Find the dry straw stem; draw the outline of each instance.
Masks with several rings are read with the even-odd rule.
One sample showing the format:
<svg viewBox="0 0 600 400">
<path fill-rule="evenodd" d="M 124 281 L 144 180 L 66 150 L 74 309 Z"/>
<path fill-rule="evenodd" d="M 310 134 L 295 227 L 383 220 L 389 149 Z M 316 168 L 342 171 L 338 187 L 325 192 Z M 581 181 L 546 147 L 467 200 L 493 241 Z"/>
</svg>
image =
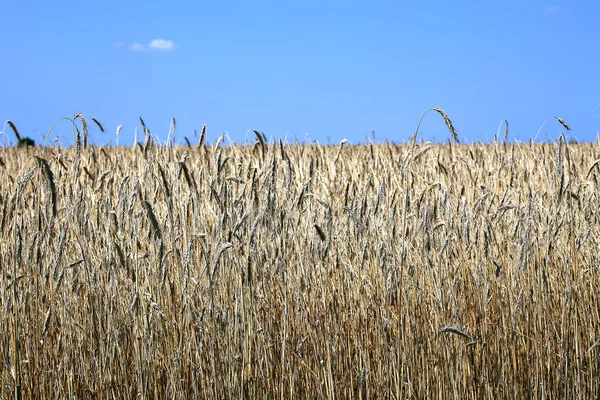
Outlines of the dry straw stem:
<svg viewBox="0 0 600 400">
<path fill-rule="evenodd" d="M 46 178 L 46 181 L 50 190 L 51 197 L 52 211 L 52 215 L 56 218 L 57 212 L 57 191 L 54 179 L 54 175 L 47 161 L 41 157 L 35 156 L 39 164 L 43 171 Z"/>
<path fill-rule="evenodd" d="M 438 113 L 443 119 L 447 127 L 450 132 L 452 137 L 456 143 L 459 143 L 459 139 L 457 131 L 454 127 L 452 122 L 448 115 L 440 108 L 432 108 L 425 111 L 422 115 L 420 119 L 414 134 L 412 137 L 413 140 L 412 144 L 412 148 L 416 147 L 417 138 L 420 128 L 422 122 L 426 115 L 431 111 Z"/>
<path fill-rule="evenodd" d="M 322 229 L 319 225 L 315 223 L 314 226 L 315 229 L 318 235 L 322 242 L 326 240 L 326 236 Z"/>
<path fill-rule="evenodd" d="M 204 144 L 206 137 L 207 130 L 207 126 L 205 123 L 202 128 L 198 144 L 198 148 L 200 149 Z"/>
<path fill-rule="evenodd" d="M 83 135 L 83 149 L 87 148 L 88 136 L 89 132 L 86 118 L 80 113 L 76 113 L 73 118 L 75 122 L 78 118 L 81 122 Z M 79 136 L 79 130 L 78 133 L 78 141 L 80 141 Z"/>
<path fill-rule="evenodd" d="M 170 125 L 167 140 L 166 145 L 168 146 L 172 146 L 172 136 L 174 136 L 176 129 L 176 119 L 173 117 Z M 187 142 L 189 148 L 190 145 L 189 140 L 186 138 L 185 139 Z"/>
<path fill-rule="evenodd" d="M 572 130 L 571 129 L 567 123 L 561 118 L 556 116 L 556 120 L 568 131 Z"/>
<path fill-rule="evenodd" d="M 91 118 L 93 122 L 97 125 L 101 132 L 103 133 L 105 132 L 103 127 L 101 123 L 95 118 L 91 117 L 93 118 Z"/>
<path fill-rule="evenodd" d="M 144 134 L 147 135 L 147 131 L 148 131 L 146 127 L 146 125 L 142 117 L 139 117 L 140 122 L 142 125 Z"/>
<path fill-rule="evenodd" d="M 264 160 L 265 154 L 265 143 L 264 134 L 256 130 L 253 130 L 254 133 L 257 138 L 258 143 L 260 144 L 262 157 Z"/>
<path fill-rule="evenodd" d="M 600 339 L 599 341 L 597 341 L 586 351 L 585 356 L 589 355 L 587 354 L 589 353 L 598 347 L 600 343 Z"/>
<path fill-rule="evenodd" d="M 171 192 L 167 178 L 163 168 L 162 167 L 160 163 L 157 163 L 157 167 L 158 167 L 164 191 L 165 191 L 165 195 L 169 198 L 171 197 Z"/>
<path fill-rule="evenodd" d="M 444 120 L 445 123 L 452 136 L 452 137 L 456 143 L 459 143 L 459 138 L 457 133 L 449 117 L 442 109 L 438 108 L 433 108 L 432 110 L 440 114 Z"/>
<path fill-rule="evenodd" d="M 509 124 L 507 120 L 506 119 L 502 121 L 501 122 L 498 128 L 497 135 L 498 137 L 500 134 L 500 129 L 504 123 L 504 132 L 503 136 L 505 141 L 508 139 L 509 129 Z"/>
<path fill-rule="evenodd" d="M 555 173 L 557 177 L 561 177 L 563 173 L 563 167 L 562 163 L 563 155 L 563 150 L 564 136 L 562 132 L 558 137 L 555 148 L 556 157 L 555 162 L 556 166 L 556 170 Z"/>
<path fill-rule="evenodd" d="M 472 339 L 472 337 L 461 330 L 461 329 L 449 326 L 447 326 L 440 329 L 440 333 L 451 333 L 462 337 L 469 340 L 470 342 Z"/>
<path fill-rule="evenodd" d="M 68 117 L 63 117 L 56 119 L 52 124 L 47 133 L 45 137 L 44 144 L 45 148 L 48 142 L 48 139 L 52 131 L 57 124 L 59 122 L 64 120 L 70 122 L 73 129 L 76 133 L 77 136 L 74 135 L 74 142 L 76 145 L 78 137 L 80 140 L 80 134 L 79 129 L 76 123 L 75 124 L 75 120 Z"/>
<path fill-rule="evenodd" d="M 229 242 L 226 242 L 221 244 L 217 250 L 212 262 L 210 274 L 210 282 L 214 282 L 214 275 L 215 275 L 218 263 L 223 253 L 227 250 L 233 246 L 233 244 Z"/>
<path fill-rule="evenodd" d="M 347 139 L 343 139 L 339 144 L 335 159 L 335 163 L 337 163 L 341 154 L 342 148 L 344 144 L 348 142 L 348 140 Z"/>
<path fill-rule="evenodd" d="M 75 145 L 76 153 L 77 158 L 79 158 L 81 153 L 81 148 L 82 142 L 81 135 L 79 130 L 77 130 L 76 133 Z"/>
<path fill-rule="evenodd" d="M 596 159 L 598 160 L 595 160 L 588 170 L 588 171 L 586 175 L 586 179 L 589 179 L 589 177 L 595 167 L 600 163 L 600 159 Z"/>
<path fill-rule="evenodd" d="M 536 143 L 535 142 L 536 140 L 543 128 L 550 120 L 554 119 L 558 121 L 567 131 L 571 130 L 570 126 L 561 118 L 557 116 L 553 116 L 546 119 L 542 124 L 538 130 L 532 142 Z"/>
<path fill-rule="evenodd" d="M 21 139 L 21 137 L 14 123 L 10 120 L 8 120 L 7 123 L 10 126 L 14 133 L 17 140 L 20 141 Z"/>
<path fill-rule="evenodd" d="M 212 148 L 216 150 L 217 149 L 220 147 L 222 140 L 223 142 L 225 136 L 224 132 L 217 140 Z"/>
<path fill-rule="evenodd" d="M 154 235 L 160 239 L 162 239 L 162 234 L 159 222 L 154 212 L 151 204 L 146 200 L 142 200 L 145 210 L 146 208 L 148 218 L 151 224 L 152 232 L 153 230 Z"/>
</svg>

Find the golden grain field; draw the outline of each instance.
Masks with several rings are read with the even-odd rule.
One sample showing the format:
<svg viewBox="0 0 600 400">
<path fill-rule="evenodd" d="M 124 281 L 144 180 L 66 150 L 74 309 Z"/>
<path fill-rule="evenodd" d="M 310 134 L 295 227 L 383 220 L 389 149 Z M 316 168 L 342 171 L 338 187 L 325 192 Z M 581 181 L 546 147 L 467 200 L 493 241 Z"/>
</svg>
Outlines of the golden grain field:
<svg viewBox="0 0 600 400">
<path fill-rule="evenodd" d="M 258 134 L 256 145 L 170 147 L 147 144 L 129 148 L 6 148 L 0 154 L 0 399 L 14 398 L 19 389 L 23 399 L 84 398 L 128 399 L 203 398 L 309 399 L 386 398 L 398 399 L 596 398 L 600 397 L 600 263 L 599 146 L 587 144 L 493 144 L 334 145 L 266 143 Z"/>
</svg>

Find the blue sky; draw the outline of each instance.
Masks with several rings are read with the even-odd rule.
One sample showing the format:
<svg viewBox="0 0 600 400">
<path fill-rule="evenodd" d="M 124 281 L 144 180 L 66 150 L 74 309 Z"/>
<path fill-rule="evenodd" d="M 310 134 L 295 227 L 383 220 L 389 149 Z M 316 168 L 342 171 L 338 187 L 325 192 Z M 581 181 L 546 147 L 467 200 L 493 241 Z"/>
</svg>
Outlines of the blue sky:
<svg viewBox="0 0 600 400">
<path fill-rule="evenodd" d="M 422 112 L 431 107 L 441 107 L 449 113 L 463 141 L 491 141 L 503 119 L 510 121 L 509 139 L 529 140 L 546 118 L 558 115 L 574 128 L 567 136 L 594 142 L 600 127 L 600 23 L 600 1 L 529 1 L 477 2 L 432 0 L 427 2 L 367 1 L 178 1 L 169 2 L 147 1 L 57 2 L 24 0 L 5 2 L 0 6 L 2 19 L 0 119 L 14 121 L 22 134 L 40 142 L 55 119 L 79 112 L 102 121 L 107 133 L 92 129 L 91 140 L 98 144 L 115 143 L 117 125 L 122 125 L 119 144 L 131 144 L 140 115 L 154 135 L 165 141 L 172 116 L 177 119 L 176 139 L 182 141 L 185 135 L 195 144 L 194 131 L 206 123 L 211 142 L 224 132 L 234 141 L 243 141 L 249 129 L 262 130 L 267 137 L 338 142 L 345 138 L 356 144 L 375 131 L 377 140 L 404 141 L 412 134 Z M 439 117 L 430 115 L 420 129 L 422 139 L 445 141 L 448 135 Z M 64 146 L 72 143 L 71 127 L 60 122 L 50 136 L 52 142 L 57 135 Z M 547 124 L 537 140 L 552 140 L 563 130 L 556 122 Z"/>
</svg>

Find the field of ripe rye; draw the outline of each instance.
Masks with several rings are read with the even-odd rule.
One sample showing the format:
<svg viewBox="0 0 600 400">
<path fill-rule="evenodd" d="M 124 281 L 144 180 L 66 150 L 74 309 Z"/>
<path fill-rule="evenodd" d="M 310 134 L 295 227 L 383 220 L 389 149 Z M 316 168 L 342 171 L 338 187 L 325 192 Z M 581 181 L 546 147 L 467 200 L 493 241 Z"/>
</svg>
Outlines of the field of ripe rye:
<svg viewBox="0 0 600 400">
<path fill-rule="evenodd" d="M 222 146 L 221 142 L 184 147 L 157 146 L 150 140 L 136 147 L 5 148 L 0 156 L 0 399 L 14 398 L 18 390 L 23 398 L 262 398 L 416 398 L 598 398 L 600 394 L 600 261 L 600 146 L 566 143 L 562 137 L 554 144 L 430 144 L 426 143 L 339 145 L 269 143 L 259 134 L 255 145 Z"/>
</svg>

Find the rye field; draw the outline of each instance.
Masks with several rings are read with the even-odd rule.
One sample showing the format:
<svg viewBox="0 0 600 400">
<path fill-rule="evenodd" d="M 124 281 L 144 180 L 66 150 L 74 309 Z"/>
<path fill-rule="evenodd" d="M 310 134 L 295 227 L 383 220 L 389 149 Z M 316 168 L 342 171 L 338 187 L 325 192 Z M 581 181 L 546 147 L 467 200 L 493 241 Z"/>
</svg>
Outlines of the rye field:
<svg viewBox="0 0 600 400">
<path fill-rule="evenodd" d="M 516 143 L 458 144 L 450 121 L 448 143 L 312 144 L 269 142 L 258 132 L 254 144 L 224 146 L 222 140 L 185 146 L 158 146 L 149 135 L 143 144 L 131 147 L 95 147 L 79 141 L 73 148 L 47 147 L 3 148 L 0 153 L 0 398 L 35 399 L 189 399 L 249 398 L 256 399 L 365 399 L 598 398 L 600 394 L 600 190 L 600 146 L 567 143 L 561 134 L 555 144 Z"/>
</svg>

